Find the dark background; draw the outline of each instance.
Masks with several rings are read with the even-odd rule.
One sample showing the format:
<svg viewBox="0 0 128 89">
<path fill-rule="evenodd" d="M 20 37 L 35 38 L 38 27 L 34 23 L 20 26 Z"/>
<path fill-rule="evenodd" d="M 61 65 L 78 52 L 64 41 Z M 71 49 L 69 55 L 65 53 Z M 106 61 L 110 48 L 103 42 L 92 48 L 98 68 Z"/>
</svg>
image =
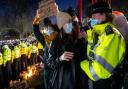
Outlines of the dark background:
<svg viewBox="0 0 128 89">
<path fill-rule="evenodd" d="M 38 2 L 41 0 L 0 0 L 0 35 L 2 35 L 2 31 L 4 30 L 4 31 L 9 29 L 13 29 L 19 32 L 20 32 L 21 36 L 21 37 L 26 34 L 32 32 L 32 22 L 36 13 L 36 9 L 38 8 Z M 126 16 L 127 14 L 128 16 L 128 0 L 112 0 L 112 6 L 114 10 L 119 10 L 124 12 Z M 56 0 L 56 2 L 59 6 L 59 9 L 62 10 L 63 10 L 69 7 L 69 6 L 74 7 L 76 7 L 76 0 Z M 83 0 L 83 17 L 86 17 L 87 11 L 87 7 L 90 2 L 91 4 L 91 0 Z"/>
</svg>

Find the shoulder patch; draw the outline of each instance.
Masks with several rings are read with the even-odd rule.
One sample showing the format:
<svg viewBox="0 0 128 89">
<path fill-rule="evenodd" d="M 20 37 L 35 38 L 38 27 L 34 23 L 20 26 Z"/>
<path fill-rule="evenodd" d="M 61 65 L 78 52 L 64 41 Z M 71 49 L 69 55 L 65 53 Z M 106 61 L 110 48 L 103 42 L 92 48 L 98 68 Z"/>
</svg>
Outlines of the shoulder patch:
<svg viewBox="0 0 128 89">
<path fill-rule="evenodd" d="M 109 25 L 105 27 L 106 36 L 107 35 L 115 33 L 114 32 L 111 26 Z"/>
</svg>

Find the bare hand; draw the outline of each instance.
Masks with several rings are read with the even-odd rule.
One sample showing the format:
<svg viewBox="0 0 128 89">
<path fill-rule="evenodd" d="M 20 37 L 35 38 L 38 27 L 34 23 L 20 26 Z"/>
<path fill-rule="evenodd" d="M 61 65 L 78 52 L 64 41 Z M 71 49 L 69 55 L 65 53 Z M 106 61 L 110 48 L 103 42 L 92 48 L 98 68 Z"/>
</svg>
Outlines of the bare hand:
<svg viewBox="0 0 128 89">
<path fill-rule="evenodd" d="M 86 38 L 87 35 L 85 31 L 81 31 L 83 32 L 80 32 L 78 37 L 79 39 L 84 38 Z"/>
<path fill-rule="evenodd" d="M 69 52 L 65 51 L 62 55 L 61 57 L 60 55 L 60 60 L 63 61 L 63 60 L 68 61 L 72 60 L 74 56 L 74 53 L 73 52 Z"/>
<path fill-rule="evenodd" d="M 56 16 L 59 11 L 58 5 L 55 3 L 52 5 L 52 10 L 55 16 Z"/>
</svg>

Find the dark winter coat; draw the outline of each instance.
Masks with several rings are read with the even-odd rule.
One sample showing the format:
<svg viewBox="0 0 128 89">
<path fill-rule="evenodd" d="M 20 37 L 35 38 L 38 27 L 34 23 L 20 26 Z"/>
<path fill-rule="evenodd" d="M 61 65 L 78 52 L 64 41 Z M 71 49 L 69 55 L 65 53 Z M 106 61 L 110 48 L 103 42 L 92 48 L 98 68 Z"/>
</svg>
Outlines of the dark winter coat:
<svg viewBox="0 0 128 89">
<path fill-rule="evenodd" d="M 50 85 L 49 89 L 83 89 L 82 80 L 80 65 L 80 62 L 85 59 L 86 55 L 86 43 L 84 39 L 74 39 L 76 40 L 70 39 L 71 38 L 64 40 L 66 39 L 61 38 L 61 36 L 58 36 L 58 38 L 52 42 L 51 46 L 49 50 L 49 54 L 48 63 L 47 63 L 48 65 L 52 70 L 50 81 L 49 85 Z M 73 60 L 66 62 L 68 61 L 60 61 L 59 57 L 65 52 L 63 51 L 67 51 L 72 52 L 74 53 L 74 57 Z"/>
</svg>

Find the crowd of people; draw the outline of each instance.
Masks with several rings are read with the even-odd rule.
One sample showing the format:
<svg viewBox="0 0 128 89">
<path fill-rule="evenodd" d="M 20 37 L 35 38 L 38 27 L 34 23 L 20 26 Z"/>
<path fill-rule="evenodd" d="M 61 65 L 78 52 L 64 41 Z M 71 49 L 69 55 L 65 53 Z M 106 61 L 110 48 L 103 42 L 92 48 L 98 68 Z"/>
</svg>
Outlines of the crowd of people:
<svg viewBox="0 0 128 89">
<path fill-rule="evenodd" d="M 27 67 L 31 66 L 35 64 L 40 63 L 43 61 L 43 50 L 44 52 L 43 48 L 40 43 L 35 40 L 30 42 L 23 40 L 2 40 L 4 41 L 0 41 L 0 47 L 1 45 L 0 50 L 0 89 L 2 89 L 9 88 L 10 84 L 10 82 L 16 80 L 21 79 L 20 77 L 20 73 L 22 73 L 22 72 L 27 70 Z"/>
<path fill-rule="evenodd" d="M 82 24 L 77 17 L 77 13 L 75 9 L 71 7 L 61 12 L 55 4 L 54 9 L 56 13 L 56 22 L 53 23 L 51 17 L 47 17 L 42 19 L 41 15 L 38 12 L 38 10 L 33 22 L 33 32 L 37 40 L 31 41 L 20 40 L 12 41 L 0 41 L 0 89 L 4 89 L 5 87 L 9 87 L 10 80 L 15 80 L 20 78 L 19 74 L 24 71 L 26 71 L 28 66 L 43 62 L 44 64 L 44 81 L 45 89 L 128 89 L 128 60 L 127 53 L 128 49 L 127 45 L 128 41 L 128 22 L 125 16 L 122 12 L 118 11 L 113 11 L 110 5 L 106 2 L 101 1 L 91 4 L 88 8 L 88 13 L 86 17 L 86 22 Z M 40 22 L 44 24 L 40 26 Z"/>
<path fill-rule="evenodd" d="M 93 4 L 89 6 L 89 12 L 87 18 L 88 18 L 85 24 L 84 25 L 79 22 L 76 11 L 72 8 L 68 8 L 67 10 L 61 11 L 60 12 L 58 8 L 56 8 L 57 16 L 56 14 L 57 23 L 53 24 L 50 17 L 44 18 L 43 21 L 44 26 L 40 28 L 39 25 L 42 19 L 41 20 L 40 14 L 37 13 L 33 22 L 33 31 L 35 35 L 39 42 L 43 45 L 44 49 L 44 75 L 45 89 L 123 89 L 127 89 L 126 85 L 124 85 L 125 83 L 128 85 L 125 80 L 127 80 L 123 77 L 128 73 L 123 68 L 127 66 L 126 58 L 128 37 L 127 33 L 128 27 L 128 23 L 126 18 L 122 12 L 116 11 L 112 11 L 112 9 L 110 5 L 106 2 L 101 1 L 103 2 L 98 2 Z"/>
</svg>

